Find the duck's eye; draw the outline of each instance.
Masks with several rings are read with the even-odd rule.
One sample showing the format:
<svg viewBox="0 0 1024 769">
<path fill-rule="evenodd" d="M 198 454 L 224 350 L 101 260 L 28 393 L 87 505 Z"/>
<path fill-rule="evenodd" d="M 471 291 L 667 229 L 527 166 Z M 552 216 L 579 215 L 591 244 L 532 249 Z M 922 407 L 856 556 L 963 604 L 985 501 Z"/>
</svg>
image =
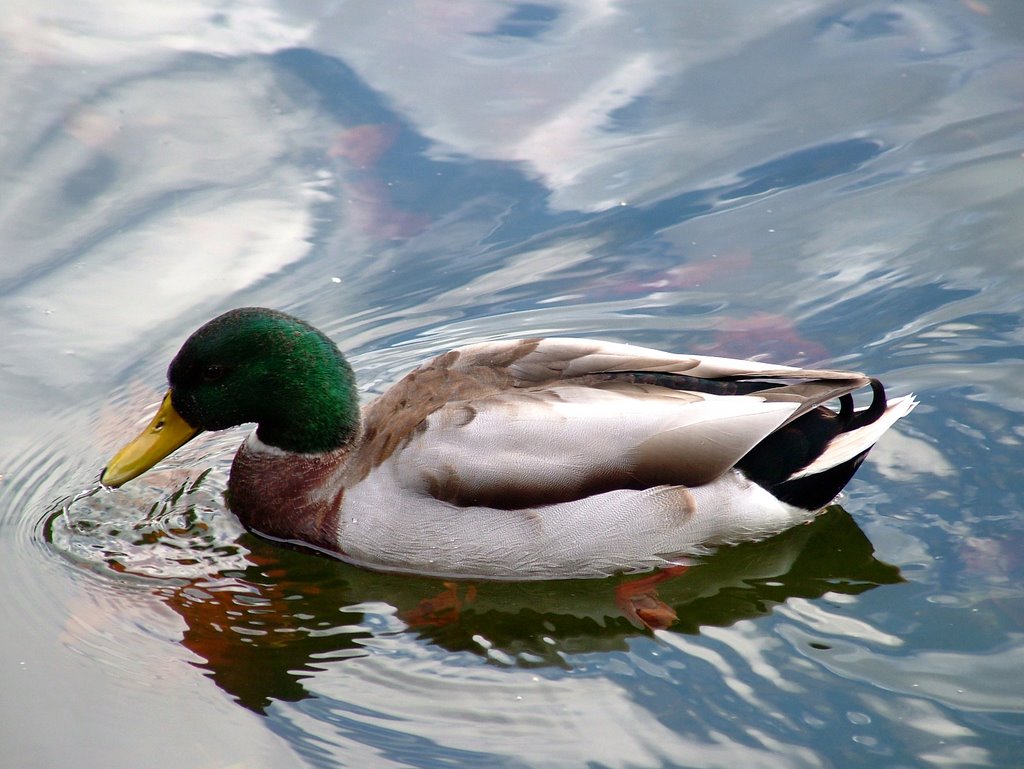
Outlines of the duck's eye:
<svg viewBox="0 0 1024 769">
<path fill-rule="evenodd" d="M 217 382 L 223 378 L 226 373 L 226 368 L 219 364 L 211 364 L 204 369 L 202 373 L 202 378 L 204 382 L 209 383 Z"/>
</svg>

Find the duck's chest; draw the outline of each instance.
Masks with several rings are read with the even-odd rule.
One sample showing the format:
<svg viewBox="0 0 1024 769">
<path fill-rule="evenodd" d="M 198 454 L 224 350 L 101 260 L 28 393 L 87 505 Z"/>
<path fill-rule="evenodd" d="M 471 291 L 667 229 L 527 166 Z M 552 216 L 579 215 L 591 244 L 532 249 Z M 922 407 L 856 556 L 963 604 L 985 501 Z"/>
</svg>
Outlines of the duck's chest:
<svg viewBox="0 0 1024 769">
<path fill-rule="evenodd" d="M 228 486 L 228 505 L 246 528 L 273 538 L 301 542 L 334 552 L 338 551 L 338 513 L 345 492 L 340 480 L 343 458 L 336 452 L 314 455 L 289 453 L 263 444 L 252 434 L 240 448 L 233 461 Z"/>
</svg>

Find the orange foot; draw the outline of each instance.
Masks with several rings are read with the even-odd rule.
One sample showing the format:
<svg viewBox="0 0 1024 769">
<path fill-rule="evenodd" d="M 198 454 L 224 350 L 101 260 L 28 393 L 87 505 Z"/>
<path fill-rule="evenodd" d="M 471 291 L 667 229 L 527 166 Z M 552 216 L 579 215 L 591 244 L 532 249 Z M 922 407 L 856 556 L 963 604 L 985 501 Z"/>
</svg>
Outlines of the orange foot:
<svg viewBox="0 0 1024 769">
<path fill-rule="evenodd" d="M 676 622 L 677 616 L 676 611 L 658 597 L 657 587 L 660 583 L 676 577 L 687 571 L 689 567 L 680 565 L 666 568 L 646 576 L 620 584 L 616 589 L 615 596 L 616 603 L 623 615 L 634 624 L 651 630 L 666 629 Z"/>
<path fill-rule="evenodd" d="M 435 596 L 422 599 L 415 608 L 401 614 L 401 618 L 414 629 L 429 626 L 440 627 L 458 622 L 463 604 L 471 603 L 476 600 L 477 590 L 473 584 L 465 586 L 464 595 L 460 596 L 460 583 L 444 581 L 445 590 Z"/>
</svg>

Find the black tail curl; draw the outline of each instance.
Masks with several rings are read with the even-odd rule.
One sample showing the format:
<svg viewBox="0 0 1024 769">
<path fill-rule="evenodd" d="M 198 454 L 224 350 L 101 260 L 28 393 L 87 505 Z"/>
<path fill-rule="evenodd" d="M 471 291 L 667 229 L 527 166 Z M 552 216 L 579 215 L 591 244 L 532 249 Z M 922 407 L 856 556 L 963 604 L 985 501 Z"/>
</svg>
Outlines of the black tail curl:
<svg viewBox="0 0 1024 769">
<path fill-rule="evenodd" d="M 750 479 L 759 484 L 784 502 L 808 510 L 819 509 L 832 501 L 849 481 L 865 458 L 869 450 L 827 470 L 797 479 L 786 480 L 818 458 L 837 435 L 864 427 L 877 421 L 885 412 L 887 405 L 885 389 L 879 380 L 871 378 L 872 401 L 867 408 L 855 411 L 852 394 L 840 396 L 840 410 L 836 412 L 821 406 L 805 414 L 769 436 L 746 455 L 736 466 Z"/>
<path fill-rule="evenodd" d="M 871 377 L 870 382 L 873 397 L 869 407 L 859 412 L 852 412 L 852 397 L 851 401 L 851 412 L 847 419 L 847 425 L 843 432 L 866 426 L 875 422 L 884 414 L 887 406 L 887 399 L 884 387 L 878 379 Z M 849 398 L 852 396 L 843 396 Z"/>
</svg>

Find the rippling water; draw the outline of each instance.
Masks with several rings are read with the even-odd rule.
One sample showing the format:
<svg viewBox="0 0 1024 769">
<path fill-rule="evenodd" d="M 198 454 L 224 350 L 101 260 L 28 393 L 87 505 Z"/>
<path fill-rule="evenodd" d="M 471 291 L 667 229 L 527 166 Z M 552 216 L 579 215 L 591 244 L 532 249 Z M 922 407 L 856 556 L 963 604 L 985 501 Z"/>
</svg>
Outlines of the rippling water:
<svg viewBox="0 0 1024 769">
<path fill-rule="evenodd" d="M 400 3 L 389 6 L 236 2 L 213 6 L 198 0 L 173 6 L 81 4 L 17 5 L 0 20 L 0 246 L 3 374 L 0 378 L 0 647 L 5 667 L 0 736 L 10 766 L 706 767 L 1017 766 L 1024 734 L 1024 520 L 1021 515 L 1024 201 L 1024 15 L 1016 0 L 788 3 Z M 340 341 L 370 398 L 425 358 L 460 343 L 528 335 L 589 335 L 676 350 L 865 369 L 898 393 L 916 391 L 922 405 L 874 450 L 841 500 L 815 522 L 765 542 L 726 549 L 679 572 L 524 584 L 454 582 L 376 574 L 251 536 L 224 509 L 222 494 L 241 429 L 203 438 L 117 493 L 94 489 L 100 466 L 160 400 L 165 366 L 189 331 L 220 311 L 245 304 L 271 305 L 303 316 Z"/>
</svg>

